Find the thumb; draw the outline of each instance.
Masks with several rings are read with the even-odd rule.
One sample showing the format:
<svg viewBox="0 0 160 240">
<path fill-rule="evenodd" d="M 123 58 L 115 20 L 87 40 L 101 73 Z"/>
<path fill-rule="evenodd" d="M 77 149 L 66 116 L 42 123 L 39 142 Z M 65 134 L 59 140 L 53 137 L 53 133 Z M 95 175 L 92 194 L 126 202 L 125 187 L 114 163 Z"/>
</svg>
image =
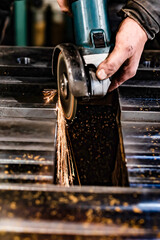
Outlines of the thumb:
<svg viewBox="0 0 160 240">
<path fill-rule="evenodd" d="M 110 77 L 117 72 L 117 71 L 128 58 L 128 54 L 126 54 L 126 52 L 123 47 L 119 47 L 115 46 L 114 50 L 112 52 L 98 67 L 96 74 L 99 80 L 103 80 L 109 77 Z"/>
</svg>

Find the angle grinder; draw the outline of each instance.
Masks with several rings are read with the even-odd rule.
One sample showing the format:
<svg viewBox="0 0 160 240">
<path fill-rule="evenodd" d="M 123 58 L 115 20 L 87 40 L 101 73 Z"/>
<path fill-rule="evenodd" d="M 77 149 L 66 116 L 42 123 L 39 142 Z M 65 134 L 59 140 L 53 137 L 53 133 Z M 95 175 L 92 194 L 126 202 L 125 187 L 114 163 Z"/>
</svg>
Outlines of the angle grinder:
<svg viewBox="0 0 160 240">
<path fill-rule="evenodd" d="M 75 45 L 70 43 L 61 44 L 55 47 L 53 55 L 52 64 L 52 68 L 54 76 L 57 80 L 58 88 L 58 92 L 61 102 L 64 113 L 65 118 L 68 120 L 72 120 L 75 118 L 77 109 L 77 101 L 79 98 L 88 99 L 93 99 L 103 97 L 106 95 L 110 84 L 110 80 L 109 78 L 105 80 L 101 81 L 97 79 L 96 75 L 96 71 L 97 67 L 108 55 L 111 49 L 110 36 L 110 32 L 108 16 L 108 0 L 71 0 L 71 6 L 73 18 L 75 39 Z"/>
</svg>

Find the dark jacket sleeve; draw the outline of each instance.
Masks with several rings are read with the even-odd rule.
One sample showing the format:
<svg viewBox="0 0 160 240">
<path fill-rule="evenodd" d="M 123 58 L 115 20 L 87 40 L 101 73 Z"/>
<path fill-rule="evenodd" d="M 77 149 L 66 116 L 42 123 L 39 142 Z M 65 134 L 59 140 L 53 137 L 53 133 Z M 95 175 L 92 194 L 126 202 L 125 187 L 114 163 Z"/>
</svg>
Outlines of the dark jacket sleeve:
<svg viewBox="0 0 160 240">
<path fill-rule="evenodd" d="M 153 39 L 155 36 L 160 30 L 160 0 L 129 0 L 125 6 L 123 8 L 121 12 L 125 17 L 129 16 L 130 17 L 139 23 L 146 32 L 148 36 L 149 39 Z"/>
</svg>

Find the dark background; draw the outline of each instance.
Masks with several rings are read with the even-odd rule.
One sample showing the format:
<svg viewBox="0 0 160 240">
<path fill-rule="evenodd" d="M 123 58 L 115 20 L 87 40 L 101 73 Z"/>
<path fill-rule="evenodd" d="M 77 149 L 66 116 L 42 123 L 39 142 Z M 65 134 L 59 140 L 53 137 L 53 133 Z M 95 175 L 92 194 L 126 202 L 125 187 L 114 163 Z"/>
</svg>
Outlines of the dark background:
<svg viewBox="0 0 160 240">
<path fill-rule="evenodd" d="M 49 4 L 45 4 L 47 0 L 28 0 L 26 5 L 27 17 L 27 46 L 54 46 L 60 43 L 65 42 L 74 42 L 73 30 L 72 23 L 72 18 L 71 18 L 65 14 L 61 13 L 60 9 L 53 9 L 53 5 L 57 5 L 55 0 Z M 109 15 L 110 23 L 112 34 L 113 40 L 119 25 L 122 20 L 118 13 L 125 4 L 126 0 L 113 0 L 109 2 Z M 13 9 L 10 15 L 10 21 L 6 31 L 5 37 L 1 45 L 16 45 L 15 36 L 15 20 L 14 4 Z M 160 49 L 160 35 L 157 35 L 156 39 L 152 41 L 148 41 L 145 48 L 148 49 Z M 43 24 L 38 22 L 36 19 L 38 15 L 36 14 L 43 14 Z M 40 32 L 42 39 L 40 42 L 35 40 L 39 38 L 39 36 L 37 33 L 37 26 Z M 3 3 L 8 3 L 12 0 L 4 0 L 6 1 L 1 0 L 0 8 L 3 8 Z M 39 28 L 38 26 L 39 23 Z"/>
</svg>

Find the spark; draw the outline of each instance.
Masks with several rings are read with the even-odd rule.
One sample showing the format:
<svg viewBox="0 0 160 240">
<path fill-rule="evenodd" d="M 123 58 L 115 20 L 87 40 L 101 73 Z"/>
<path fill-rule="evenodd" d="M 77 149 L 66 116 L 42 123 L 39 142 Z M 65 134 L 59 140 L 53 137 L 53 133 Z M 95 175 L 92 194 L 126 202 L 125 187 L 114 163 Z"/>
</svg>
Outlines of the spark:
<svg viewBox="0 0 160 240">
<path fill-rule="evenodd" d="M 57 142 L 57 182 L 59 185 L 68 187 L 72 185 L 73 185 L 74 177 L 75 177 L 74 168 L 73 164 L 72 155 L 69 145 L 67 141 L 66 126 L 66 121 L 63 113 L 63 109 L 61 103 L 60 98 L 58 98 L 58 104 L 56 104 L 56 110 L 58 114 L 57 122 L 58 122 Z M 45 102 L 45 104 L 49 104 L 50 102 L 54 100 L 54 99 L 57 95 L 57 90 L 51 89 L 53 90 L 49 90 L 47 89 L 43 91 L 43 98 Z"/>
<path fill-rule="evenodd" d="M 65 186 L 69 187 L 69 186 L 73 185 L 73 181 L 75 176 L 74 172 L 72 156 L 70 149 L 69 150 L 66 134 L 66 121 L 64 116 L 62 107 L 61 102 L 59 97 L 58 102 L 58 124 L 57 143 L 57 181 L 61 186 Z"/>
<path fill-rule="evenodd" d="M 47 89 L 43 91 L 43 98 L 45 102 L 45 104 L 47 104 L 51 102 L 55 97 L 57 94 L 57 90 L 53 89 L 54 90 L 49 90 Z"/>
</svg>

